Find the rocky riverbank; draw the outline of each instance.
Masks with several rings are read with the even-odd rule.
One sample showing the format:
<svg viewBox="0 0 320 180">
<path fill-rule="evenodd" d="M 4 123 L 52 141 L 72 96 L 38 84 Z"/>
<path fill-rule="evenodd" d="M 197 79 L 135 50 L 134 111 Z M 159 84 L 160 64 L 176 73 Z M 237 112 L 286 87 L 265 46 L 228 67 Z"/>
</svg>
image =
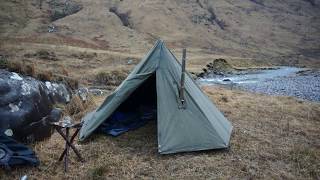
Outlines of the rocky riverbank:
<svg viewBox="0 0 320 180">
<path fill-rule="evenodd" d="M 285 77 L 279 77 L 261 82 L 257 83 L 245 83 L 237 86 L 241 89 L 246 90 L 252 92 L 262 93 L 272 95 L 276 95 L 291 96 L 307 100 L 314 101 L 320 101 L 320 75 L 319 71 L 316 75 L 310 74 L 306 75 L 302 75 L 296 74 L 291 76 Z"/>
<path fill-rule="evenodd" d="M 198 79 L 202 85 L 221 85 L 228 86 L 252 92 L 261 93 L 271 95 L 291 96 L 307 100 L 314 101 L 320 101 L 320 71 L 318 70 L 304 69 L 292 67 L 279 67 L 278 69 L 268 70 L 244 71 L 240 74 L 230 74 L 221 76 L 213 75 Z"/>
</svg>

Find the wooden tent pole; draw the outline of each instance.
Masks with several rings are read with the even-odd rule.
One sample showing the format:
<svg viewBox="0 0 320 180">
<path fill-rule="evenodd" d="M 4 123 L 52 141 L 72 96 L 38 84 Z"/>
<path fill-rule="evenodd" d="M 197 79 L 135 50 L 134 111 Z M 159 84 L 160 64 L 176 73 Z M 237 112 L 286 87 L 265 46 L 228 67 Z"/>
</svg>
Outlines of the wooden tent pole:
<svg viewBox="0 0 320 180">
<path fill-rule="evenodd" d="M 183 104 L 185 100 L 184 94 L 185 88 L 185 74 L 186 58 L 186 48 L 183 48 L 182 61 L 182 66 L 181 79 L 180 94 L 180 99 L 182 103 Z"/>
</svg>

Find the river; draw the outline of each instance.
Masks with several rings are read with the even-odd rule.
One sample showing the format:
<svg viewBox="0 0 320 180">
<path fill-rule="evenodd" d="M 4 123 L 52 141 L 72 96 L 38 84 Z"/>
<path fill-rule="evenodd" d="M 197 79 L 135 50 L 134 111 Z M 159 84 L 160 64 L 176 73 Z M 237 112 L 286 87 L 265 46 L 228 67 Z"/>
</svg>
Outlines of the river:
<svg viewBox="0 0 320 180">
<path fill-rule="evenodd" d="M 199 79 L 200 85 L 217 85 L 228 86 L 231 88 L 235 88 L 251 92 L 261 93 L 271 95 L 293 96 L 302 99 L 313 101 L 320 101 L 320 75 L 319 71 L 307 73 L 298 73 L 303 71 L 308 72 L 307 69 L 294 67 L 287 67 L 284 66 L 273 69 L 267 70 L 261 70 L 238 72 L 240 73 L 221 76 L 211 76 L 204 78 Z"/>
</svg>

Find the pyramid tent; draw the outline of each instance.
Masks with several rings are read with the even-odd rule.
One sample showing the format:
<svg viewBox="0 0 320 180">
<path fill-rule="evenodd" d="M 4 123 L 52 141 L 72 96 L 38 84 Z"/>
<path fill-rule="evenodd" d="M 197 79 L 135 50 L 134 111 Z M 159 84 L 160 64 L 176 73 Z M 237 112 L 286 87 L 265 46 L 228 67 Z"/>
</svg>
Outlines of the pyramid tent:
<svg viewBox="0 0 320 180">
<path fill-rule="evenodd" d="M 105 99 L 101 106 L 94 111 L 86 115 L 83 120 L 84 122 L 80 132 L 80 140 L 83 140 L 91 134 L 127 100 L 132 96 L 141 98 L 135 99 L 136 103 L 148 98 L 148 94 L 152 94 L 152 90 L 147 88 L 141 91 L 142 96 L 132 95 L 147 82 L 154 85 L 154 93 L 156 98 L 158 145 L 158 151 L 162 154 L 191 151 L 226 148 L 229 146 L 229 142 L 232 130 L 232 125 L 216 107 L 212 102 L 202 91 L 188 73 L 185 78 L 185 101 L 182 107 L 179 95 L 179 91 L 181 75 L 181 65 L 172 53 L 166 47 L 163 41 L 158 40 L 154 46 L 129 75 L 113 93 Z"/>
</svg>

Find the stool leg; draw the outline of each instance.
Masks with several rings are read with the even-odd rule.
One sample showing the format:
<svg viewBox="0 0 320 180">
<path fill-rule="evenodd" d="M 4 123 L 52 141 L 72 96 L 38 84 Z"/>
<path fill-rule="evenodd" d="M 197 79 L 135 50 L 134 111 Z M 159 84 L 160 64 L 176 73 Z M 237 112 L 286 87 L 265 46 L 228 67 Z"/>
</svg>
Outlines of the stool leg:
<svg viewBox="0 0 320 180">
<path fill-rule="evenodd" d="M 78 128 L 71 137 L 70 139 L 70 143 L 72 144 L 80 129 Z M 66 148 L 60 156 L 59 161 L 62 161 L 66 153 Z M 83 159 L 77 155 L 79 154 L 76 154 L 81 161 Z"/>
<path fill-rule="evenodd" d="M 84 159 L 82 158 L 80 153 L 79 152 L 71 142 L 70 144 L 70 142 L 67 138 L 65 134 L 59 129 L 57 129 L 57 131 L 64 139 L 69 146 L 69 148 L 70 146 L 79 158 L 81 162 L 84 162 Z"/>
<path fill-rule="evenodd" d="M 66 152 L 65 157 L 64 161 L 65 159 L 64 164 L 64 171 L 67 172 L 68 164 L 68 160 L 69 150 L 69 146 L 67 142 L 69 139 L 69 129 L 67 126 L 66 131 L 66 136 L 67 140 L 65 146 Z"/>
</svg>

